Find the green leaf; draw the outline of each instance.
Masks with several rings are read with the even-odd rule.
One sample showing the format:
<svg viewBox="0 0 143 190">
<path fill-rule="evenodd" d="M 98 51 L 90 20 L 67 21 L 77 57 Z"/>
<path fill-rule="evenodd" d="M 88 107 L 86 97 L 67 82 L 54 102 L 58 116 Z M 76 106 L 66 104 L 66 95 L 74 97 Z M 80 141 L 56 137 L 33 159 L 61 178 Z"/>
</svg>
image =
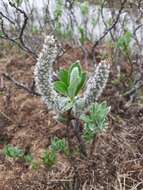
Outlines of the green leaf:
<svg viewBox="0 0 143 190">
<path fill-rule="evenodd" d="M 39 166 L 38 162 L 34 161 L 32 161 L 31 164 L 31 166 L 33 170 L 37 170 Z"/>
<path fill-rule="evenodd" d="M 49 167 L 53 166 L 56 162 L 57 160 L 57 156 L 55 152 L 56 151 L 50 150 L 49 150 L 45 151 L 45 152 L 42 159 L 43 159 L 43 163 Z"/>
<path fill-rule="evenodd" d="M 0 37 L 3 37 L 4 35 L 4 34 L 1 30 L 0 32 Z"/>
<path fill-rule="evenodd" d="M 85 72 L 81 74 L 81 80 L 78 86 L 76 93 L 76 96 L 78 94 L 85 84 L 86 78 L 86 73 Z"/>
<path fill-rule="evenodd" d="M 80 119 L 84 121 L 85 122 L 84 127 L 84 132 L 83 137 L 84 135 L 85 140 L 89 141 L 93 139 L 97 133 L 104 131 L 107 127 L 108 123 L 107 118 L 108 112 L 109 114 L 110 107 L 107 106 L 106 102 L 102 102 L 104 103 L 94 103 L 90 109 L 90 113 L 88 115 L 82 114 L 84 115 L 81 115 Z"/>
<path fill-rule="evenodd" d="M 55 81 L 54 84 L 54 89 L 62 95 L 66 96 L 67 94 L 67 87 L 65 83 L 61 81 Z"/>
<path fill-rule="evenodd" d="M 58 74 L 59 80 L 63 82 L 68 86 L 68 71 L 63 69 L 64 70 L 60 70 Z"/>
<path fill-rule="evenodd" d="M 124 51 L 128 50 L 132 37 L 132 33 L 128 31 L 126 31 L 118 40 L 116 44 L 116 47 L 122 49 L 120 50 Z"/>
<path fill-rule="evenodd" d="M 78 67 L 74 67 L 71 72 L 70 75 L 70 79 L 69 84 L 71 84 L 74 80 L 78 79 L 80 75 Z"/>
<path fill-rule="evenodd" d="M 77 90 L 79 85 L 81 81 L 81 79 L 78 75 L 78 77 L 74 78 L 71 82 L 68 88 L 68 95 L 72 98 L 74 98 L 76 95 Z"/>
<path fill-rule="evenodd" d="M 4 149 L 4 152 L 5 156 L 13 158 L 17 158 L 25 156 L 24 155 L 24 151 L 23 150 L 16 147 L 14 147 L 11 145 L 6 145 Z"/>
<path fill-rule="evenodd" d="M 60 71 L 58 75 L 59 79 L 59 81 L 54 82 L 54 89 L 59 93 L 65 96 L 68 96 L 72 102 L 74 98 L 79 92 L 84 85 L 86 80 L 86 73 L 84 72 L 82 72 L 81 66 L 79 60 L 72 64 L 68 70 L 63 69 L 63 70 Z M 73 106 L 70 102 L 67 106 L 67 109 L 69 109 Z"/>
<path fill-rule="evenodd" d="M 56 8 L 54 12 L 54 15 L 55 19 L 59 20 L 62 15 L 63 9 L 63 0 L 56 0 Z"/>
<path fill-rule="evenodd" d="M 74 66 L 72 70 L 71 70 L 69 82 L 68 91 L 68 95 L 73 98 L 76 94 L 77 88 L 78 90 L 78 85 L 80 84 L 81 80 L 78 67 L 76 66 L 75 68 Z"/>
<path fill-rule="evenodd" d="M 92 121 L 88 115 L 86 115 L 82 114 L 80 117 L 81 120 L 87 123 L 93 122 Z"/>
<path fill-rule="evenodd" d="M 82 79 L 81 72 L 82 72 L 81 70 L 81 66 L 79 61 L 76 62 L 70 67 L 69 72 L 69 82 L 68 91 L 68 95 L 72 98 L 76 96 L 78 91 L 79 91 L 79 87 L 82 82 L 81 83 Z"/>
<path fill-rule="evenodd" d="M 89 5 L 88 1 L 84 1 L 86 2 L 81 3 L 80 8 L 81 12 L 84 16 L 88 15 L 89 9 Z"/>
<path fill-rule="evenodd" d="M 59 139 L 58 137 L 54 137 L 52 140 L 51 145 L 51 149 L 56 152 L 61 152 L 67 154 L 68 150 L 68 144 L 66 140 L 67 139 L 62 138 L 64 139 Z"/>
<path fill-rule="evenodd" d="M 80 75 L 82 70 L 81 69 L 80 61 L 78 60 L 73 64 L 71 65 L 68 72 L 69 80 L 70 82 L 70 78 L 72 70 L 76 67 L 77 67 L 79 71 L 79 75 Z"/>
<path fill-rule="evenodd" d="M 84 127 L 84 135 L 83 133 L 84 139 L 88 142 L 90 142 L 94 137 L 96 133 L 94 129 L 95 129 L 95 128 L 94 124 L 86 124 Z"/>
<path fill-rule="evenodd" d="M 30 154 L 26 155 L 24 157 L 25 162 L 28 162 L 26 163 L 31 164 L 33 160 L 33 156 Z"/>
</svg>

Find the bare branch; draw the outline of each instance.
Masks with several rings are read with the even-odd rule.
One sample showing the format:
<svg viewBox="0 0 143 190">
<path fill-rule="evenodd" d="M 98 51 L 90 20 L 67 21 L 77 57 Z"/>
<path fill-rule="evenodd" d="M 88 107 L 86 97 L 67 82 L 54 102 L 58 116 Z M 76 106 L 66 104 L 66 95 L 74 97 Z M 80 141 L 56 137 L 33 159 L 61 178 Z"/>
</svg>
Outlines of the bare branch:
<svg viewBox="0 0 143 190">
<path fill-rule="evenodd" d="M 106 0 L 104 0 L 101 6 L 101 14 L 102 20 L 106 28 L 107 31 L 108 26 L 104 18 L 103 12 L 104 6 L 106 2 Z M 115 40 L 111 30 L 109 32 L 111 37 L 114 42 Z"/>
<path fill-rule="evenodd" d="M 93 62 L 96 63 L 95 56 L 95 50 L 98 44 L 105 38 L 108 33 L 112 31 L 112 29 L 114 29 L 120 18 L 122 12 L 124 8 L 127 1 L 128 0 L 124 0 L 121 4 L 120 10 L 119 10 L 115 20 L 112 25 L 108 28 L 106 28 L 103 34 L 94 44 L 93 49 L 92 47 L 93 57 Z"/>
<path fill-rule="evenodd" d="M 1 19 L 3 17 L 4 18 L 10 22 L 10 23 L 15 24 L 14 21 L 13 21 L 5 15 L 0 11 Z"/>
<path fill-rule="evenodd" d="M 23 38 L 24 36 L 24 32 L 28 22 L 28 17 L 26 13 L 21 9 L 15 5 L 15 4 L 10 1 L 9 0 L 9 5 L 14 8 L 15 8 L 15 10 L 23 15 L 24 19 L 24 20 L 20 29 L 20 30 L 19 34 L 17 38 L 14 38 L 10 37 L 6 31 L 5 27 L 4 26 L 4 19 L 5 19 L 10 23 L 14 25 L 16 24 L 15 22 L 10 19 L 12 18 L 10 18 L 2 13 L 3 12 L 0 12 L 1 18 L 0 17 L 1 23 L 1 28 L 3 35 L 0 36 L 0 38 L 2 38 L 6 40 L 8 40 L 12 42 L 20 48 L 26 52 L 32 54 L 34 58 L 37 58 L 38 57 L 36 53 L 34 52 L 28 47 L 26 45 Z"/>
<path fill-rule="evenodd" d="M 23 89 L 27 91 L 29 93 L 33 95 L 40 96 L 40 94 L 36 92 L 35 91 L 33 87 L 35 85 L 30 86 L 32 87 L 30 88 L 27 86 L 17 81 L 8 74 L 6 73 L 1 74 L 3 75 L 3 77 L 10 81 L 16 86 L 21 89 Z"/>
</svg>

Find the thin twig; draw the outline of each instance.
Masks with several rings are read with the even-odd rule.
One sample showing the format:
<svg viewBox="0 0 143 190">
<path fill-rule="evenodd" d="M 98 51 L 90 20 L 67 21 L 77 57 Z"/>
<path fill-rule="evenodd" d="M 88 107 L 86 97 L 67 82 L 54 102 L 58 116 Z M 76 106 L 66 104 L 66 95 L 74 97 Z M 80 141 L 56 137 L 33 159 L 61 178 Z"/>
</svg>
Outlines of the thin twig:
<svg viewBox="0 0 143 190">
<path fill-rule="evenodd" d="M 101 6 L 101 14 L 102 20 L 105 26 L 106 30 L 108 29 L 108 25 L 105 20 L 104 17 L 103 11 L 105 3 L 106 3 L 106 0 L 104 0 Z M 109 32 L 113 41 L 115 41 L 114 37 L 111 30 Z"/>
<path fill-rule="evenodd" d="M 97 46 L 106 36 L 109 32 L 111 32 L 112 29 L 115 28 L 115 27 L 119 20 L 123 9 L 124 9 L 125 3 L 126 5 L 127 0 L 124 0 L 121 4 L 120 10 L 119 10 L 115 20 L 112 25 L 108 28 L 106 28 L 102 36 L 97 40 L 96 41 L 94 44 L 93 49 L 92 47 L 93 57 L 93 62 L 95 65 L 96 61 L 95 54 L 95 50 Z"/>
<path fill-rule="evenodd" d="M 19 88 L 26 90 L 28 93 L 38 96 L 40 96 L 40 94 L 34 91 L 33 86 L 33 84 L 31 88 L 30 88 L 23 84 L 17 81 L 9 75 L 6 73 L 1 74 L 8 80 L 12 82 L 13 84 Z"/>
<path fill-rule="evenodd" d="M 13 43 L 18 46 L 18 47 L 26 52 L 31 54 L 35 58 L 37 58 L 38 57 L 36 53 L 34 52 L 28 47 L 26 45 L 23 38 L 24 36 L 24 32 L 26 28 L 28 22 L 28 18 L 27 14 L 23 10 L 18 7 L 13 3 L 9 1 L 9 5 L 14 8 L 16 9 L 16 11 L 23 15 L 24 19 L 24 20 L 20 29 L 20 30 L 19 34 L 17 38 L 13 38 L 9 36 L 9 35 L 6 31 L 5 27 L 4 26 L 4 19 L 5 19 L 10 23 L 14 25 L 16 24 L 12 19 L 7 16 L 5 16 L 1 11 L 0 14 L 1 26 L 2 34 L 4 35 L 0 35 L 0 38 L 11 41 Z"/>
<path fill-rule="evenodd" d="M 11 20 L 11 18 L 9 18 L 0 11 L 1 19 L 3 17 L 4 18 L 12 24 L 15 25 L 14 21 Z"/>
</svg>

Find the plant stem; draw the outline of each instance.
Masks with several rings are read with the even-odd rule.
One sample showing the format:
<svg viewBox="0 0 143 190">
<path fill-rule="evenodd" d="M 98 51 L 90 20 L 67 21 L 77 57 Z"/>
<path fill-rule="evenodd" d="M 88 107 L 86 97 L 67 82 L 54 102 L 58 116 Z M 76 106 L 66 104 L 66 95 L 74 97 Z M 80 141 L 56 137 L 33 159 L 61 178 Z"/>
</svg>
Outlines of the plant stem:
<svg viewBox="0 0 143 190">
<path fill-rule="evenodd" d="M 74 118 L 71 113 L 71 111 L 70 109 L 67 113 L 67 121 L 66 126 L 67 124 L 67 131 L 68 143 L 70 154 L 72 151 L 72 144 L 70 139 L 71 139 L 70 135 L 73 130 L 75 136 L 77 139 L 79 143 L 79 145 L 80 153 L 85 157 L 87 157 L 86 147 L 84 141 L 81 136 L 81 125 L 79 120 Z"/>
<path fill-rule="evenodd" d="M 66 131 L 67 129 L 67 137 L 69 150 L 70 156 L 72 152 L 72 145 L 70 135 L 71 130 L 70 129 L 70 123 L 72 119 L 71 116 L 71 109 L 67 111 L 67 116 L 66 114 L 67 120 L 66 125 L 67 127 Z"/>
<path fill-rule="evenodd" d="M 92 142 L 90 150 L 90 155 L 91 157 L 94 151 L 95 145 L 95 144 L 97 140 L 97 136 L 95 135 Z"/>
<path fill-rule="evenodd" d="M 74 130 L 74 133 L 79 143 L 80 152 L 83 154 L 81 155 L 85 155 L 83 156 L 87 157 L 86 147 L 83 139 L 81 136 L 81 125 L 79 120 L 75 119 L 73 120 L 71 120 L 71 126 Z"/>
</svg>

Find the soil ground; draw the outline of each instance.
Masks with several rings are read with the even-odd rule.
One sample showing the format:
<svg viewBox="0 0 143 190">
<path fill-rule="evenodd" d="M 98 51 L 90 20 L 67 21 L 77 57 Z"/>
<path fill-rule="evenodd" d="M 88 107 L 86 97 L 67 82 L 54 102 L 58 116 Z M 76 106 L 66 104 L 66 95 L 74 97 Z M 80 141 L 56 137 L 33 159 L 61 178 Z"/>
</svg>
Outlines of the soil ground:
<svg viewBox="0 0 143 190">
<path fill-rule="evenodd" d="M 6 158 L 3 154 L 3 149 L 6 144 L 11 144 L 14 146 L 19 147 L 32 154 L 34 158 L 40 163 L 43 152 L 47 149 L 53 136 L 64 137 L 66 136 L 66 128 L 52 119 L 52 114 L 47 109 L 40 98 L 28 93 L 24 90 L 19 88 L 2 76 L 2 73 L 6 72 L 10 73 L 12 77 L 30 87 L 32 85 L 33 75 L 33 71 L 36 61 L 31 58 L 20 53 L 9 50 L 11 52 L 1 55 L 0 62 L 0 136 L 0 190 L 72 190 L 76 189 L 89 190 L 143 190 L 143 104 L 138 101 L 127 105 L 128 99 L 123 98 L 122 93 L 126 91 L 128 87 L 128 83 L 125 81 L 114 83 L 116 76 L 115 66 L 112 66 L 109 81 L 100 100 L 107 100 L 107 104 L 111 106 L 111 112 L 109 118 L 109 126 L 106 132 L 97 136 L 93 155 L 89 158 L 83 160 L 77 156 L 70 163 L 64 155 L 59 155 L 57 164 L 50 169 L 41 164 L 36 170 L 34 170 L 23 162 L 19 160 L 14 161 Z M 69 64 L 78 59 L 83 60 L 81 50 L 68 48 L 67 53 L 60 59 L 58 64 L 61 66 Z"/>
</svg>

